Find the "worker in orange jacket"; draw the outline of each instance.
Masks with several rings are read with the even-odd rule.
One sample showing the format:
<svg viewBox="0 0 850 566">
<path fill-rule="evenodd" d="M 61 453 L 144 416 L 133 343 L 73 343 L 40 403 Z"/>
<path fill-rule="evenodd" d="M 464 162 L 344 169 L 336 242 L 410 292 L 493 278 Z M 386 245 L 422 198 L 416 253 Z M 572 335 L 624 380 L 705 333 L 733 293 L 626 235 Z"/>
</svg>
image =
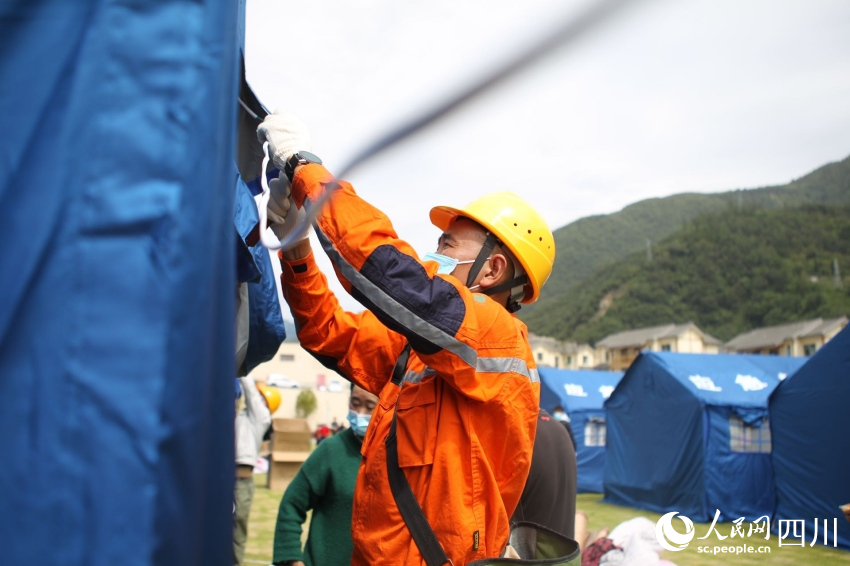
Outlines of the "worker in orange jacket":
<svg viewBox="0 0 850 566">
<path fill-rule="evenodd" d="M 509 519 L 518 503 L 530 468 L 539 404 L 539 380 L 525 325 L 511 314 L 521 303 L 535 302 L 554 265 L 555 239 L 543 220 L 528 204 L 512 193 L 492 193 L 462 209 L 435 207 L 429 218 L 442 232 L 437 253 L 420 258 L 408 244 L 398 238 L 388 218 L 357 195 L 351 185 L 342 180 L 313 223 L 319 239 L 345 289 L 368 309 L 358 314 L 343 311 L 318 268 L 307 237 L 280 252 L 283 292 L 295 318 L 300 344 L 328 366 L 380 398 L 361 449 L 363 457 L 355 492 L 352 523 L 353 565 L 418 565 L 426 563 L 400 512 L 388 480 L 387 439 L 395 415 L 399 466 L 447 558 L 457 565 L 502 554 L 509 535 Z M 293 229 L 294 221 L 328 190 L 333 177 L 310 151 L 310 137 L 302 123 L 288 112 L 275 112 L 257 130 L 283 174 L 273 182 L 269 213 L 272 228 L 281 240 Z M 390 381 L 395 364 L 408 343 L 412 347 L 400 386 Z"/>
</svg>

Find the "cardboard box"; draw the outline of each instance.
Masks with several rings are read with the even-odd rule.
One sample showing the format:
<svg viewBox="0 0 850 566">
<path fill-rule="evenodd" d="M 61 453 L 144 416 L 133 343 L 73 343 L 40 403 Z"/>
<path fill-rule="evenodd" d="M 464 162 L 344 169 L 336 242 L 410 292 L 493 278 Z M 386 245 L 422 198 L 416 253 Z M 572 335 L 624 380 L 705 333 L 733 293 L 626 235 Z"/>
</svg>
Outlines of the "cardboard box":
<svg viewBox="0 0 850 566">
<path fill-rule="evenodd" d="M 275 418 L 273 422 L 273 433 L 270 445 L 271 452 L 268 479 L 268 488 L 274 490 L 284 490 L 299 471 L 301 466 L 309 455 L 312 448 L 311 434 L 307 420 L 303 419 L 293 419 Z"/>
<path fill-rule="evenodd" d="M 273 421 L 273 433 L 271 445 L 271 452 L 300 452 L 298 451 L 310 452 L 312 447 L 311 442 L 311 434 L 308 423 L 306 419 L 295 419 L 275 418 Z"/>
<path fill-rule="evenodd" d="M 268 475 L 268 488 L 272 490 L 285 490 L 309 455 L 309 452 L 273 452 Z"/>
</svg>

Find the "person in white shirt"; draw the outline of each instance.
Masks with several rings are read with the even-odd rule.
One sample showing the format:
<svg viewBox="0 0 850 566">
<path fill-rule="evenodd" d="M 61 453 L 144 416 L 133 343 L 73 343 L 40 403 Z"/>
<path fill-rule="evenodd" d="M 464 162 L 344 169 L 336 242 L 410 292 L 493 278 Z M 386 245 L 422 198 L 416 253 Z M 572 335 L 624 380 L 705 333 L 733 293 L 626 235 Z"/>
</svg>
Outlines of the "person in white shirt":
<svg viewBox="0 0 850 566">
<path fill-rule="evenodd" d="M 245 402 L 245 408 L 237 413 L 235 421 L 235 460 L 234 529 L 233 534 L 234 566 L 241 566 L 243 560 L 247 535 L 247 525 L 254 493 L 253 470 L 257 460 L 260 448 L 272 421 L 272 415 L 280 405 L 281 397 L 279 391 L 275 388 L 256 383 L 250 375 L 239 378 Z"/>
</svg>

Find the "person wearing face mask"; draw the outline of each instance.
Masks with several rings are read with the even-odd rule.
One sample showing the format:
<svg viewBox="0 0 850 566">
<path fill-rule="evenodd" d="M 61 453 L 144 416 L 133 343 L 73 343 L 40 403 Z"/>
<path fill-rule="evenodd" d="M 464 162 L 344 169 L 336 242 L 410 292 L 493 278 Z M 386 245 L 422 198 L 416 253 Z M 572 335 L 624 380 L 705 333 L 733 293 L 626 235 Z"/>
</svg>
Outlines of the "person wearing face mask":
<svg viewBox="0 0 850 566">
<path fill-rule="evenodd" d="M 273 184 L 268 208 L 272 231 L 281 239 L 297 230 L 299 219 L 330 190 L 334 191 L 312 221 L 318 238 L 344 288 L 368 310 L 358 313 L 344 312 L 316 263 L 308 237 L 287 244 L 280 252 L 283 294 L 295 319 L 301 346 L 347 379 L 381 396 L 362 446 L 363 461 L 355 490 L 352 527 L 354 565 L 465 564 L 502 555 L 506 551 L 511 516 L 518 505 L 530 468 L 539 408 L 539 377 L 525 326 L 514 314 L 521 304 L 535 302 L 552 270 L 555 254 L 554 237 L 540 214 L 513 192 L 497 192 L 482 196 L 464 208 L 438 206 L 430 210 L 430 220 L 440 231 L 436 253 L 421 258 L 395 231 L 385 214 L 361 198 L 347 181 L 335 179 L 310 150 L 310 138 L 305 126 L 289 112 L 279 111 L 267 117 L 257 130 L 282 174 Z"/>
<path fill-rule="evenodd" d="M 275 531 L 273 559 L 274 566 L 339 566 L 351 564 L 352 549 L 351 530 L 352 504 L 356 479 L 361 460 L 360 449 L 378 398 L 356 385 L 352 385 L 348 416 L 349 427 L 322 442 L 309 456 L 285 491 L 279 507 Z M 310 509 L 312 513 L 307 541 L 302 551 L 302 526 Z"/>
</svg>

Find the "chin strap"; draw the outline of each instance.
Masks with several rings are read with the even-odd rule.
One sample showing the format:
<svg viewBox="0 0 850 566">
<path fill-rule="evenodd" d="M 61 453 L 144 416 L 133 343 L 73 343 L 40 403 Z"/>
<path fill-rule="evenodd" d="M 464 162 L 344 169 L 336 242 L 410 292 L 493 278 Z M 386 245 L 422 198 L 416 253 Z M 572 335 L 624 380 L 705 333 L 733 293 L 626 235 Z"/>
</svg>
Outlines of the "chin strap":
<svg viewBox="0 0 850 566">
<path fill-rule="evenodd" d="M 471 287 L 479 273 L 485 261 L 489 258 L 494 247 L 499 241 L 494 235 L 488 232 L 484 243 L 475 260 L 470 269 L 466 283 L 466 287 Z"/>
<path fill-rule="evenodd" d="M 512 313 L 518 311 L 521 307 L 520 302 L 524 296 L 524 288 L 528 281 L 528 276 L 523 273 L 510 280 L 480 292 L 489 296 L 502 292 L 509 289 L 511 293 L 506 305 L 507 310 Z M 466 284 L 467 288 L 472 287 L 485 261 L 489 258 L 494 247 L 500 241 L 493 234 L 488 232 L 484 243 L 475 260 L 470 269 Z M 515 273 L 522 272 L 522 268 L 514 263 Z"/>
<path fill-rule="evenodd" d="M 512 313 L 517 312 L 521 307 L 520 302 L 525 294 L 524 288 L 528 281 L 528 276 L 524 274 L 481 292 L 487 295 L 493 295 L 501 292 L 510 289 L 511 293 L 506 305 L 507 310 Z"/>
</svg>

